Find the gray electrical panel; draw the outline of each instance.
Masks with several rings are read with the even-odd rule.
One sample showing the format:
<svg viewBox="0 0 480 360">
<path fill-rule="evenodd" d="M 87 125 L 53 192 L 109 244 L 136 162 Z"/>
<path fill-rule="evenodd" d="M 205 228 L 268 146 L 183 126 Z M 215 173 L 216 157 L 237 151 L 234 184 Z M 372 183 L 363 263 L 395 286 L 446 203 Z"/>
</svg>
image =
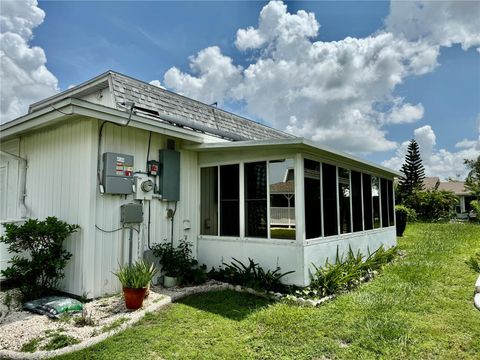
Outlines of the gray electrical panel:
<svg viewBox="0 0 480 360">
<path fill-rule="evenodd" d="M 134 157 L 131 155 L 107 152 L 103 154 L 103 168 L 102 181 L 105 193 L 112 194 L 132 194 L 134 181 L 133 175 Z"/>
<path fill-rule="evenodd" d="M 162 196 L 162 200 L 173 201 L 180 201 L 180 154 L 178 151 L 167 149 L 159 150 L 159 161 L 160 165 L 159 180 L 159 191 Z"/>
<path fill-rule="evenodd" d="M 121 222 L 124 223 L 142 223 L 143 221 L 143 208 L 142 204 L 133 203 L 129 203 L 121 206 Z"/>
</svg>

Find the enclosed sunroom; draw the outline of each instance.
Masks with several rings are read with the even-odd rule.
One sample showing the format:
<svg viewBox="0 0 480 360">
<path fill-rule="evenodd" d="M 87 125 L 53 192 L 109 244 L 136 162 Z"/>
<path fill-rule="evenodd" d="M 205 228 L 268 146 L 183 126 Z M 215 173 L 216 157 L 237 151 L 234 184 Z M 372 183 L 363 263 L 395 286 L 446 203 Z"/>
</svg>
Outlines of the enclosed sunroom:
<svg viewBox="0 0 480 360">
<path fill-rule="evenodd" d="M 334 151 L 319 147 L 304 139 L 291 139 L 204 144 L 192 146 L 191 150 L 198 151 L 200 187 L 200 225 L 197 249 L 199 262 L 212 266 L 232 262 L 232 257 L 245 262 L 249 257 L 264 267 L 272 269 L 280 267 L 282 272 L 296 271 L 285 278 L 286 282 L 301 285 L 308 285 L 313 265 L 323 265 L 327 259 L 334 260 L 337 250 L 342 253 L 350 247 L 365 254 L 375 250 L 382 245 L 387 248 L 396 245 L 393 178 L 399 174 L 389 169 Z"/>
</svg>

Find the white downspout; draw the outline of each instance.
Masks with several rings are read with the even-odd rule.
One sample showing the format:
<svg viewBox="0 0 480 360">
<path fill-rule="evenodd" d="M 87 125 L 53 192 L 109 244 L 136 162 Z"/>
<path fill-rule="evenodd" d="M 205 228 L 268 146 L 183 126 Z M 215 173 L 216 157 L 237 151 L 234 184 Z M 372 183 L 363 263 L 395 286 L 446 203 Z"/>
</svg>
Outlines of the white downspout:
<svg viewBox="0 0 480 360">
<path fill-rule="evenodd" d="M 19 183 L 20 181 L 18 203 L 20 210 L 20 218 L 26 218 L 27 213 L 27 209 L 25 204 L 26 190 L 26 178 L 27 160 L 18 156 L 2 150 L 0 150 L 1 155 L 19 161 L 19 178 L 20 176 Z"/>
</svg>

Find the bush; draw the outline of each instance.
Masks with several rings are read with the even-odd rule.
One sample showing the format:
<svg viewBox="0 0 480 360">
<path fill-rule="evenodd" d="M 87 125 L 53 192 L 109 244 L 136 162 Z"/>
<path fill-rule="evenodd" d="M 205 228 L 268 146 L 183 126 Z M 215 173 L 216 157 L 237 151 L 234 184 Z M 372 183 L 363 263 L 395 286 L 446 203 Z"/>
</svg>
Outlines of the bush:
<svg viewBox="0 0 480 360">
<path fill-rule="evenodd" d="M 207 280 L 206 267 L 205 265 L 199 266 L 198 261 L 193 258 L 191 247 L 193 245 L 185 240 L 181 240 L 176 248 L 170 243 L 163 243 L 155 245 L 152 249 L 154 256 L 159 257 L 159 262 L 165 275 L 179 278 L 180 284 L 201 284 Z"/>
<path fill-rule="evenodd" d="M 382 246 L 374 252 L 370 254 L 365 258 L 359 251 L 355 254 L 350 247 L 345 259 L 339 255 L 338 247 L 336 256 L 335 263 L 331 264 L 328 259 L 323 267 L 319 268 L 314 265 L 315 271 L 309 287 L 305 288 L 301 293 L 304 295 L 312 297 L 322 297 L 340 293 L 340 292 L 348 290 L 358 285 L 363 277 L 369 277 L 372 273 L 393 260 L 397 252 L 396 246 L 386 250 Z"/>
<path fill-rule="evenodd" d="M 275 271 L 268 270 L 266 271 L 251 259 L 249 258 L 249 262 L 248 266 L 236 259 L 232 258 L 234 261 L 230 264 L 223 263 L 224 268 L 219 268 L 217 271 L 214 267 L 210 272 L 210 276 L 216 280 L 226 282 L 231 284 L 244 286 L 259 290 L 273 291 L 278 292 L 284 292 L 289 287 L 281 283 L 281 278 L 295 271 L 290 271 L 283 273 L 280 272 L 280 268 L 277 267 Z"/>
<path fill-rule="evenodd" d="M 408 206 L 416 211 L 418 219 L 422 221 L 434 222 L 441 221 L 446 221 L 454 216 L 454 207 L 458 202 L 458 200 L 454 193 L 449 191 L 430 190 L 428 191 L 416 191 L 405 200 L 404 205 Z"/>
<path fill-rule="evenodd" d="M 0 241 L 8 245 L 8 252 L 18 254 L 27 252 L 26 256 L 15 255 L 9 262 L 11 266 L 0 272 L 4 277 L 18 285 L 25 299 L 29 299 L 43 295 L 56 288 L 59 280 L 64 277 L 64 269 L 72 254 L 61 247 L 69 235 L 77 231 L 79 225 L 71 225 L 59 220 L 55 217 L 47 217 L 43 222 L 36 219 L 30 219 L 22 225 L 10 224 L 4 224 L 5 230 L 5 235 L 1 237 Z"/>
</svg>

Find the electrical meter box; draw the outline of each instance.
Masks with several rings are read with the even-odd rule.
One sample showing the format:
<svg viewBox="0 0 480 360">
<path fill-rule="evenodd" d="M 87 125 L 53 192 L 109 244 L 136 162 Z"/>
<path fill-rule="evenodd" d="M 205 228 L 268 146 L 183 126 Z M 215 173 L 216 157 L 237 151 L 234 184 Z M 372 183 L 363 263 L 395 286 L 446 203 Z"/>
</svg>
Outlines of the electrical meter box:
<svg viewBox="0 0 480 360">
<path fill-rule="evenodd" d="M 102 181 L 105 193 L 112 194 L 132 194 L 134 181 L 133 175 L 134 157 L 131 155 L 107 152 L 103 154 L 103 165 L 104 163 Z"/>
<path fill-rule="evenodd" d="M 180 201 L 180 153 L 177 151 L 169 149 L 164 149 L 159 151 L 159 162 L 160 166 L 159 179 L 159 191 L 162 197 L 162 200 L 171 201 Z"/>
<path fill-rule="evenodd" d="M 142 223 L 143 221 L 143 208 L 142 204 L 133 203 L 129 203 L 121 206 L 121 222 L 124 223 Z"/>
</svg>

